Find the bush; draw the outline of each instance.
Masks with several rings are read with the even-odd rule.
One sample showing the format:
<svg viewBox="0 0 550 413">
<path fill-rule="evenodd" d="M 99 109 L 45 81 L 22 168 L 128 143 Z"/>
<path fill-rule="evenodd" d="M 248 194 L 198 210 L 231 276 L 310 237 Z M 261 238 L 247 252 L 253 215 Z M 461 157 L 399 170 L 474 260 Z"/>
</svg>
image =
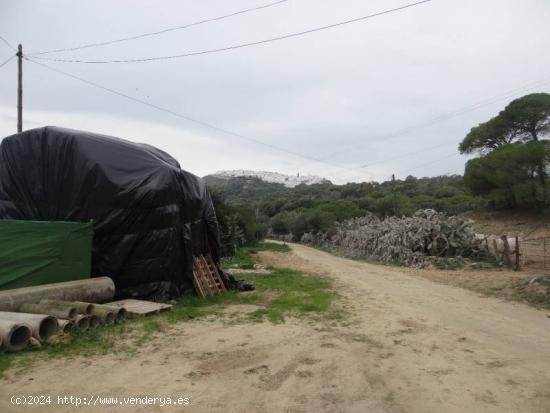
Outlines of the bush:
<svg viewBox="0 0 550 413">
<path fill-rule="evenodd" d="M 490 206 L 496 209 L 513 208 L 521 208 L 543 210 L 546 202 L 547 183 L 544 171 L 548 168 L 550 153 L 548 141 L 532 141 L 527 143 L 518 143 L 502 145 L 485 156 L 468 161 L 464 179 L 466 184 L 474 194 L 486 196 Z"/>
<path fill-rule="evenodd" d="M 233 256 L 236 252 L 238 248 L 244 245 L 254 244 L 265 238 L 268 229 L 267 218 L 263 219 L 267 222 L 261 222 L 261 217 L 252 206 L 246 205 L 230 205 L 226 203 L 224 198 L 219 192 L 213 191 L 211 194 L 219 225 L 222 256 Z"/>
</svg>

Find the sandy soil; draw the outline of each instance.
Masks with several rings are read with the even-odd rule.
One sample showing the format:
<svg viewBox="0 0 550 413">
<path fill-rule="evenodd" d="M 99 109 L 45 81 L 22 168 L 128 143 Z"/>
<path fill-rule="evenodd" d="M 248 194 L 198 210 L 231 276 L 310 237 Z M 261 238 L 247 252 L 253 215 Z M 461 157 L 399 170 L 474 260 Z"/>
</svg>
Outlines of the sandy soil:
<svg viewBox="0 0 550 413">
<path fill-rule="evenodd" d="M 543 215 L 537 215 L 529 211 L 474 211 L 463 214 L 474 221 L 474 227 L 477 232 L 485 234 L 493 234 L 499 236 L 505 234 L 510 237 L 519 236 L 524 239 L 550 236 L 550 217 Z"/>
<path fill-rule="evenodd" d="M 523 305 L 480 296 L 470 291 L 412 276 L 399 269 L 346 260 L 304 246 L 294 245 L 294 252 L 289 254 L 266 252 L 260 254 L 265 263 L 322 273 L 334 278 L 346 309 L 352 314 L 345 326 L 329 322 L 293 321 L 277 325 L 268 323 L 240 324 L 218 321 L 198 320 L 182 324 L 159 335 L 133 356 L 123 353 L 86 358 L 60 359 L 41 362 L 21 371 L 10 370 L 0 386 L 0 411 L 35 411 L 70 412 L 76 410 L 70 406 L 17 409 L 9 404 L 9 395 L 16 394 L 135 396 L 145 395 L 191 397 L 191 405 L 187 407 L 89 407 L 81 411 L 182 412 L 536 412 L 550 412 L 550 320 L 547 313 Z M 247 311 L 247 306 L 239 306 L 238 311 Z"/>
</svg>

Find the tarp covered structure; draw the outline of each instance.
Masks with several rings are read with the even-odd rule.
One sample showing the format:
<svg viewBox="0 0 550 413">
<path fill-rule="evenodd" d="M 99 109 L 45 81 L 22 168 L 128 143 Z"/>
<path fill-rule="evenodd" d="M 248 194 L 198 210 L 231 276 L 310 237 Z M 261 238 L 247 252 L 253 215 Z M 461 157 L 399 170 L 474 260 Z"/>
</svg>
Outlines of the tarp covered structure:
<svg viewBox="0 0 550 413">
<path fill-rule="evenodd" d="M 181 169 L 179 163 L 168 154 L 152 146 L 97 134 L 54 127 L 44 127 L 23 132 L 3 139 L 0 145 L 0 219 L 82 222 L 93 221 L 92 276 L 112 276 L 119 296 L 162 298 L 179 296 L 192 288 L 192 256 L 210 252 L 217 263 L 219 259 L 219 236 L 217 220 L 207 187 L 202 179 Z"/>
<path fill-rule="evenodd" d="M 32 221 L 0 220 L 0 290 L 89 278 L 91 273 L 91 256 L 93 232 L 91 222 L 83 223 Z"/>
</svg>

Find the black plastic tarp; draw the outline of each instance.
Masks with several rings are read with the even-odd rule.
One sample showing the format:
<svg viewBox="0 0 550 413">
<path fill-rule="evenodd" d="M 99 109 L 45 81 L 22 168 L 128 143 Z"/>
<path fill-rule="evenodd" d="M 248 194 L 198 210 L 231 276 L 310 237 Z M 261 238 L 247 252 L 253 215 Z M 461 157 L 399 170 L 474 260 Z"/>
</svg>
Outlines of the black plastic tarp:
<svg viewBox="0 0 550 413">
<path fill-rule="evenodd" d="M 192 289 L 192 256 L 210 252 L 216 262 L 219 258 L 219 237 L 218 226 L 212 202 L 203 179 L 181 169 L 179 163 L 168 154 L 152 146 L 92 133 L 55 127 L 44 127 L 23 132 L 3 139 L 0 145 L 0 219 L 47 221 L 93 222 L 94 232 L 92 256 L 92 276 L 110 276 L 114 280 L 119 296 L 162 298 L 178 296 Z"/>
</svg>

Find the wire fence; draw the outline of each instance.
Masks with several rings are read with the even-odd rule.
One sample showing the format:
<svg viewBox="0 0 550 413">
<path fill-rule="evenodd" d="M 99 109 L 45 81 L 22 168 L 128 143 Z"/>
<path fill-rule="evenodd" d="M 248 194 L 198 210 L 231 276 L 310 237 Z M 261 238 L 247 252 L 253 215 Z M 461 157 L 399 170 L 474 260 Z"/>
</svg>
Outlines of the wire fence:
<svg viewBox="0 0 550 413">
<path fill-rule="evenodd" d="M 550 237 L 541 237 L 539 238 L 526 239 L 520 241 L 520 247 L 522 259 L 522 267 L 529 269 L 535 269 L 545 271 L 550 270 Z"/>
</svg>

